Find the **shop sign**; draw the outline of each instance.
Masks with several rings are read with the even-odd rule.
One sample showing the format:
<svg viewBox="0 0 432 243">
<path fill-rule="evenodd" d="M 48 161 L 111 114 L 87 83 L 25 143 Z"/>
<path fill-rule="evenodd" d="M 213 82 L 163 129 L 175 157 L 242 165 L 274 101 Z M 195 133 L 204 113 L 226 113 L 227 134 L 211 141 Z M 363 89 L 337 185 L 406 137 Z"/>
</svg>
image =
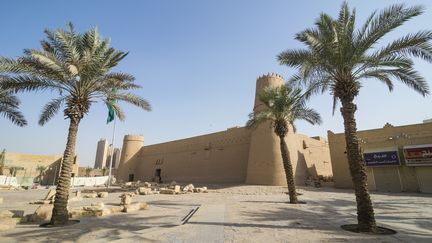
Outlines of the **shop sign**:
<svg viewBox="0 0 432 243">
<path fill-rule="evenodd" d="M 432 166 L 432 144 L 428 144 L 426 145 L 405 146 L 403 150 L 406 164 L 408 166 Z"/>
<path fill-rule="evenodd" d="M 366 167 L 367 166 L 399 166 L 400 162 L 397 151 L 381 151 L 379 152 L 370 152 L 364 153 L 364 158 Z"/>
</svg>

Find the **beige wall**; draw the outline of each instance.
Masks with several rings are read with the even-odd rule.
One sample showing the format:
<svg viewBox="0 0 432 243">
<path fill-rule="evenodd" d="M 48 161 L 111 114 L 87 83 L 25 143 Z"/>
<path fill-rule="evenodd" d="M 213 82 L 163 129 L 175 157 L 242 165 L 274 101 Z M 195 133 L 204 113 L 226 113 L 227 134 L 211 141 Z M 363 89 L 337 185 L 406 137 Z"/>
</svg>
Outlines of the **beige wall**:
<svg viewBox="0 0 432 243">
<path fill-rule="evenodd" d="M 246 174 L 246 169 L 248 157 L 250 132 L 243 128 L 232 128 L 222 132 L 159 144 L 142 147 L 137 155 L 134 159 L 133 165 L 127 174 L 134 174 L 135 180 L 141 180 L 150 181 L 154 180 L 156 169 L 161 169 L 161 176 L 163 181 L 168 182 L 173 180 L 181 182 L 244 182 Z M 126 180 L 128 177 L 123 176 L 122 180 Z"/>
<path fill-rule="evenodd" d="M 9 170 L 10 167 L 22 167 L 22 170 L 17 171 L 16 177 L 21 178 L 31 178 L 26 180 L 30 183 L 34 180 L 38 181 L 41 179 L 37 170 L 35 169 L 39 166 L 43 166 L 47 167 L 45 174 L 42 179 L 43 179 L 42 184 L 52 184 L 54 180 L 54 175 L 57 179 L 59 172 L 62 155 L 41 155 L 25 154 L 9 152 L 6 152 L 5 161 L 5 167 L 3 171 L 5 175 L 10 175 Z M 79 163 L 78 157 L 75 157 L 75 162 L 73 166 L 72 172 L 74 176 L 78 175 L 78 171 Z"/>
<path fill-rule="evenodd" d="M 279 138 L 274 133 L 270 124 L 263 124 L 256 129 L 252 130 L 244 128 L 232 128 L 225 131 L 154 145 L 144 146 L 144 137 L 140 135 L 125 135 L 123 143 L 120 164 L 118 170 L 118 180 L 129 181 L 129 175 L 134 174 L 134 180 L 151 181 L 155 178 L 155 171 L 161 168 L 161 176 L 164 183 L 173 180 L 181 182 L 222 183 L 241 183 L 271 185 L 287 185 L 280 152 Z M 312 138 L 299 134 L 295 134 L 291 131 L 286 138 L 297 184 L 303 185 L 307 176 L 321 175 L 328 176 L 332 174 L 328 144 L 324 138 Z M 269 74 L 258 78 L 256 86 L 256 96 L 267 85 L 280 85 L 285 82 L 282 77 L 276 74 Z M 254 106 L 254 110 L 260 109 L 260 103 L 256 98 Z"/>
<path fill-rule="evenodd" d="M 106 168 L 105 175 L 103 174 L 103 170 L 101 169 L 97 169 L 91 168 L 90 175 L 88 176 L 92 177 L 101 176 L 107 176 L 109 175 L 109 171 L 108 168 Z M 87 177 L 87 168 L 89 167 L 79 167 L 78 170 L 78 175 L 76 176 L 83 177 Z M 117 170 L 113 168 L 111 172 L 113 176 L 116 176 Z"/>
<path fill-rule="evenodd" d="M 382 128 L 362 131 L 358 131 L 358 135 L 362 151 L 374 151 L 385 150 L 389 148 L 393 148 L 397 149 L 402 165 L 398 166 L 371 167 L 367 168 L 368 174 L 368 186 L 370 190 L 387 191 L 429 192 L 432 191 L 432 181 L 427 178 L 432 178 L 432 166 L 423 166 L 419 167 L 407 166 L 406 167 L 402 150 L 403 146 L 427 144 L 432 144 L 432 123 L 425 123 L 394 127 L 388 124 Z M 343 133 L 338 134 L 328 131 L 328 135 L 335 187 L 342 188 L 352 188 L 352 183 L 348 166 L 347 157 L 345 153 L 346 149 L 345 139 Z"/>
</svg>

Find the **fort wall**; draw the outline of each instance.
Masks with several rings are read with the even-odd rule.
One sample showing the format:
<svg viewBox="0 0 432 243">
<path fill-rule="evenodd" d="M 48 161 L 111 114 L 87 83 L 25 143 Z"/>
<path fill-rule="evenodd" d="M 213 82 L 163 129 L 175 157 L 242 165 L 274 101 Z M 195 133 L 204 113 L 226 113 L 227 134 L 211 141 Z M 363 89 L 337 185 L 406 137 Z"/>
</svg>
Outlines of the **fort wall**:
<svg viewBox="0 0 432 243">
<path fill-rule="evenodd" d="M 244 127 L 229 128 L 225 131 L 189 138 L 159 144 L 144 146 L 144 138 L 140 135 L 125 135 L 122 152 L 117 178 L 123 181 L 158 181 L 169 182 L 173 180 L 178 182 L 221 183 L 241 183 L 267 185 L 286 185 L 286 178 L 281 157 L 279 139 L 274 133 L 270 122 L 262 124 L 255 129 L 248 129 Z M 314 138 L 295 133 L 291 127 L 290 131 L 286 137 L 290 158 L 293 165 L 296 184 L 303 185 L 307 177 L 321 175 L 328 176 L 332 174 L 328 144 L 326 140 L 318 137 Z M 285 83 L 282 77 L 276 74 L 270 74 L 257 78 L 254 111 L 264 108 L 258 97 L 265 86 L 278 86 Z"/>
</svg>

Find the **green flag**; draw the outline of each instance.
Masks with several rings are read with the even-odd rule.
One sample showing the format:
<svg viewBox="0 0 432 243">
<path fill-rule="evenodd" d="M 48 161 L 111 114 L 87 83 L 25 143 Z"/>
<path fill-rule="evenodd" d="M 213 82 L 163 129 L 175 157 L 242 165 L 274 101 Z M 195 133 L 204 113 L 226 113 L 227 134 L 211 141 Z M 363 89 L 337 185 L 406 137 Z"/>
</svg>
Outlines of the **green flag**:
<svg viewBox="0 0 432 243">
<path fill-rule="evenodd" d="M 114 120 L 116 114 L 111 102 L 106 102 L 107 107 L 108 109 L 107 124 Z"/>
<path fill-rule="evenodd" d="M 107 100 L 106 104 L 108 109 L 107 124 L 114 120 L 116 115 L 115 108 L 114 110 L 113 104 L 115 101 L 115 99 L 111 97 L 108 97 Z M 116 93 L 117 90 L 114 87 L 112 90 L 113 95 L 115 93 Z"/>
</svg>

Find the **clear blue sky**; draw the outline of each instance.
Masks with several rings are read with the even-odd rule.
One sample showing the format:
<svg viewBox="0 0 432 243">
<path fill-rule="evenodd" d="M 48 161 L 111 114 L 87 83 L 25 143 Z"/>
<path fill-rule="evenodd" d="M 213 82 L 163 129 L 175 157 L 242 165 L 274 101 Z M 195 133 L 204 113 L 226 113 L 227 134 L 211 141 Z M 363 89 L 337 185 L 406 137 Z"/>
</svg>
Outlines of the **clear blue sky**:
<svg viewBox="0 0 432 243">
<path fill-rule="evenodd" d="M 123 106 L 127 116 L 126 122 L 118 123 L 116 146 L 120 148 L 124 134 L 144 134 L 146 145 L 225 130 L 230 127 L 244 125 L 253 106 L 255 82 L 259 75 L 270 72 L 276 72 L 287 78 L 294 73 L 292 69 L 277 64 L 276 55 L 285 49 L 302 47 L 293 38 L 294 34 L 312 25 L 321 11 L 336 16 L 342 2 L 338 0 L 292 1 L 225 0 L 221 1 L 130 1 L 87 0 L 71 1 L 24 1 L 16 0 L 1 2 L 0 28 L 2 32 L 0 39 L 0 56 L 15 57 L 21 55 L 24 48 L 37 48 L 46 28 L 64 27 L 66 22 L 72 21 L 80 32 L 96 25 L 103 36 L 111 38 L 113 47 L 131 52 L 117 69 L 134 75 L 144 88 L 136 92 L 152 102 L 153 112 L 145 112 L 128 105 Z M 424 98 L 401 84 L 396 84 L 394 92 L 389 93 L 386 87 L 378 82 L 371 80 L 366 82 L 357 100 L 358 106 L 357 118 L 359 130 L 381 127 L 387 122 L 397 125 L 420 123 L 423 119 L 432 117 L 430 97 Z M 62 154 L 65 147 L 68 123 L 60 113 L 44 127 L 40 127 L 37 122 L 42 106 L 54 96 L 49 92 L 33 94 L 20 94 L 22 110 L 30 124 L 24 128 L 16 127 L 6 119 L 0 118 L 0 147 L 14 152 L 42 154 Z M 97 141 L 101 138 L 111 138 L 112 125 L 105 125 L 107 110 L 103 104 L 95 104 L 80 125 L 76 150 L 83 166 L 93 165 Z M 312 126 L 302 122 L 297 123 L 299 133 L 326 136 L 328 130 L 343 132 L 343 123 L 339 112 L 332 116 L 332 101 L 329 94 L 312 98 L 310 105 L 321 113 L 324 123 L 320 126 Z M 422 4 L 428 8 L 425 14 L 412 20 L 402 28 L 398 29 L 382 42 L 409 32 L 424 29 L 432 29 L 432 1 L 405 1 L 411 4 Z M 359 24 L 373 11 L 402 1 L 350 1 L 350 6 L 357 8 Z M 428 80 L 432 77 L 431 65 L 417 61 L 416 66 Z"/>
</svg>

